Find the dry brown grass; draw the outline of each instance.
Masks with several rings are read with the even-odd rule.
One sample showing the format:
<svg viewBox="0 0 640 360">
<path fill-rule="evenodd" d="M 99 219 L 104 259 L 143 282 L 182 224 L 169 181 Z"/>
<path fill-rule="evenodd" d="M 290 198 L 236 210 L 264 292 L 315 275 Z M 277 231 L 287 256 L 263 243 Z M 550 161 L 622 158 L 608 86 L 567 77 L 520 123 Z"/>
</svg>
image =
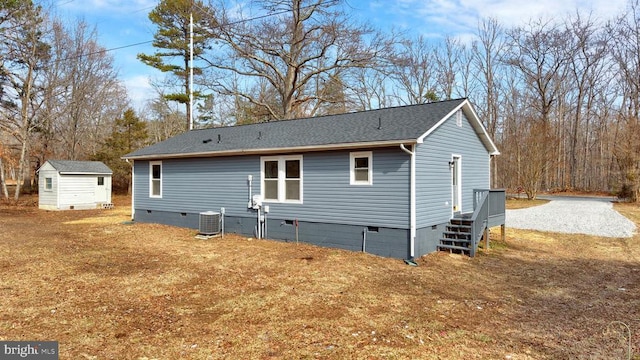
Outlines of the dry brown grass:
<svg viewBox="0 0 640 360">
<path fill-rule="evenodd" d="M 531 200 L 524 198 L 510 198 L 506 200 L 506 209 L 520 209 L 543 205 L 549 202 L 549 200 L 539 199 Z"/>
<path fill-rule="evenodd" d="M 617 321 L 630 325 L 633 351 L 637 359 L 640 349 L 640 238 L 612 239 L 508 229 L 507 239 L 472 259 L 440 252 L 420 258 L 418 267 L 409 267 L 401 261 L 359 253 L 275 241 L 253 240 L 231 235 L 206 241 L 194 239 L 195 231 L 151 224 L 123 224 L 128 218 L 127 199 L 119 199 L 115 210 L 48 212 L 29 206 L 0 206 L 0 340 L 59 340 L 62 359 L 411 359 L 626 359 L 626 339 Z M 640 208 L 621 204 L 616 207 L 640 224 Z"/>
</svg>

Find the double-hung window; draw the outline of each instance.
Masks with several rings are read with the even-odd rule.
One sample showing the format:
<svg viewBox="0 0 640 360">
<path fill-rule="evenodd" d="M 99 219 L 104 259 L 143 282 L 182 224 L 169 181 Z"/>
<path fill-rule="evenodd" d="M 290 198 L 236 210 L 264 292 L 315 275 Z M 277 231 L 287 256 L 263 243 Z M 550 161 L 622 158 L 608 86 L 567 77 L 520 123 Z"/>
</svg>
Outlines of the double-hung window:
<svg viewBox="0 0 640 360">
<path fill-rule="evenodd" d="M 162 198 L 162 161 L 152 161 L 148 164 L 150 164 L 150 191 L 149 196 L 156 198 Z"/>
<path fill-rule="evenodd" d="M 303 186 L 302 155 L 295 155 L 293 156 L 285 156 L 261 157 L 262 189 L 262 193 L 264 201 L 269 202 L 279 202 L 302 203 Z"/>
<path fill-rule="evenodd" d="M 350 185 L 372 185 L 372 151 L 366 152 L 354 152 L 350 153 Z"/>
<path fill-rule="evenodd" d="M 53 185 L 52 178 L 50 177 L 46 177 L 45 180 L 45 190 L 52 190 L 53 188 L 52 183 Z"/>
</svg>

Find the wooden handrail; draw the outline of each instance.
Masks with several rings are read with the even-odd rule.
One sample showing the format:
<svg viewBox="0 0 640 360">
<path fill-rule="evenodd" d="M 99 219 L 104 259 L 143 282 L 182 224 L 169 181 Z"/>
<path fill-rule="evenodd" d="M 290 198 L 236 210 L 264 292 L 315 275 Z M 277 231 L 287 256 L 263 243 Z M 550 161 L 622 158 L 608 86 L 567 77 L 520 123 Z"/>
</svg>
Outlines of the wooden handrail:
<svg viewBox="0 0 640 360">
<path fill-rule="evenodd" d="M 504 219 L 505 211 L 505 207 L 506 191 L 503 189 L 474 189 L 474 194 L 473 203 L 474 211 L 470 219 L 472 223 L 471 233 L 472 241 L 470 252 L 470 256 L 474 257 L 477 250 L 477 246 L 482 236 L 482 235 L 489 225 L 489 221 L 491 217 L 497 217 L 500 219 Z M 505 220 L 501 220 L 503 224 Z"/>
</svg>

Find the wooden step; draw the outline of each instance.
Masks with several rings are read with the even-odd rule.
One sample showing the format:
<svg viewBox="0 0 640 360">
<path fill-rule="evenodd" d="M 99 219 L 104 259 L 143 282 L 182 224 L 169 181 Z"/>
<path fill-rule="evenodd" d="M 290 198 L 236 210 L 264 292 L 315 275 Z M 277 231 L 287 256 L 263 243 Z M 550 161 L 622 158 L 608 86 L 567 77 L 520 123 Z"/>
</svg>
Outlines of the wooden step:
<svg viewBox="0 0 640 360">
<path fill-rule="evenodd" d="M 453 238 L 444 237 L 440 238 L 440 241 L 453 241 L 462 242 L 471 243 L 471 238 Z"/>
<path fill-rule="evenodd" d="M 450 224 L 461 225 L 470 225 L 474 222 L 473 221 L 466 219 L 452 219 L 448 221 Z"/>
<path fill-rule="evenodd" d="M 437 249 L 450 250 L 457 250 L 470 252 L 470 248 L 462 246 L 450 245 L 439 244 L 437 247 L 439 248 Z"/>
<path fill-rule="evenodd" d="M 444 231 L 443 234 L 444 239 L 457 239 L 470 240 L 471 238 L 471 233 L 461 232 L 456 232 Z"/>
<path fill-rule="evenodd" d="M 449 228 L 466 229 L 471 229 L 472 227 L 472 225 L 456 224 L 450 224 L 452 223 L 445 225 Z"/>
<path fill-rule="evenodd" d="M 439 244 L 446 245 L 468 246 L 472 244 L 471 240 L 465 239 L 457 239 L 444 238 L 440 239 Z"/>
</svg>

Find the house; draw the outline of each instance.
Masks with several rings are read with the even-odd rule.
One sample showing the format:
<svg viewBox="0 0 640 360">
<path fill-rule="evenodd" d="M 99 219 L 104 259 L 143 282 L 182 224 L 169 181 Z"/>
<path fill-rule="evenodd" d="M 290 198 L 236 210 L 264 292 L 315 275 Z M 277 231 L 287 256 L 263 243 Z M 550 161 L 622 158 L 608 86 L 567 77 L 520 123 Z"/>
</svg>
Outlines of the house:
<svg viewBox="0 0 640 360">
<path fill-rule="evenodd" d="M 337 115 L 190 131 L 123 156 L 133 164 L 133 187 L 132 216 L 135 221 L 159 223 L 198 229 L 198 214 L 207 211 L 223 211 L 226 232 L 290 241 L 298 240 L 323 246 L 370 252 L 382 256 L 409 259 L 443 248 L 455 249 L 470 246 L 461 239 L 469 237 L 446 233 L 470 228 L 467 224 L 452 230 L 450 220 L 464 214 L 468 218 L 487 201 L 489 187 L 491 157 L 499 153 L 467 98 L 426 104 L 406 106 Z M 474 238 L 489 226 L 505 222 L 498 212 L 497 218 L 478 220 L 482 225 L 471 226 Z"/>
<path fill-rule="evenodd" d="M 111 184 L 112 170 L 101 162 L 92 161 L 47 160 L 37 171 L 39 182 L 39 208 L 49 210 L 90 209 L 111 206 Z"/>
</svg>

